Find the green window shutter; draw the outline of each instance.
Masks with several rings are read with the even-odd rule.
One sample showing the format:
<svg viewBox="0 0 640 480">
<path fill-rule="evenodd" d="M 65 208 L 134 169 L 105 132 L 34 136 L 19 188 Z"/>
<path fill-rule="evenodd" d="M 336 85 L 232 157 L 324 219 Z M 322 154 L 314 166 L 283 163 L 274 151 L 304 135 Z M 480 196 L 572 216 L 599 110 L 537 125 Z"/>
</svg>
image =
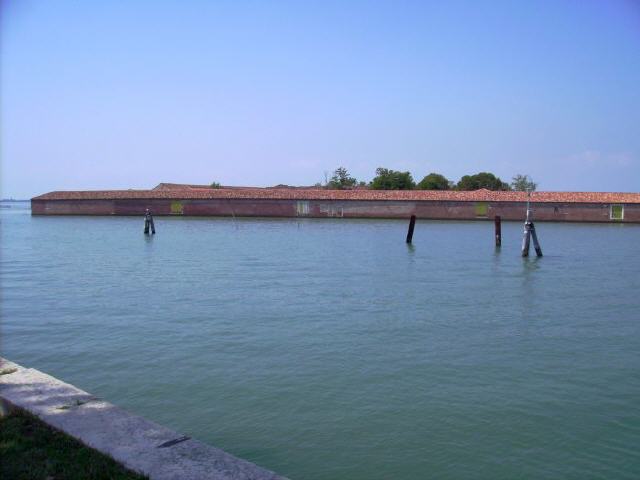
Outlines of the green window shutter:
<svg viewBox="0 0 640 480">
<path fill-rule="evenodd" d="M 611 205 L 610 215 L 610 219 L 615 220 L 623 220 L 624 216 L 624 206 L 622 205 Z"/>
<path fill-rule="evenodd" d="M 170 208 L 171 210 L 171 214 L 182 215 L 183 213 L 183 206 L 182 202 L 178 201 L 173 201 L 171 204 Z"/>
<path fill-rule="evenodd" d="M 488 207 L 488 203 L 486 202 L 476 202 L 475 207 L 475 212 L 476 216 L 481 217 L 486 217 L 487 215 Z"/>
</svg>

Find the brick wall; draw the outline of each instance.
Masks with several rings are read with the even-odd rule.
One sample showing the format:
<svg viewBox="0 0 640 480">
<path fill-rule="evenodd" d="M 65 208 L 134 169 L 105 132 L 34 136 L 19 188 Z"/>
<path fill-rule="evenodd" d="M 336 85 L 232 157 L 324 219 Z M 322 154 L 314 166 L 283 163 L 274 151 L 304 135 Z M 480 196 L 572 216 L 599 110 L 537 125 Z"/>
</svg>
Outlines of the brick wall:
<svg viewBox="0 0 640 480">
<path fill-rule="evenodd" d="M 156 215 L 231 216 L 302 217 L 390 218 L 406 218 L 413 214 L 422 219 L 492 219 L 498 214 L 505 220 L 524 220 L 526 204 L 521 202 L 419 201 L 311 200 L 245 199 L 225 198 L 221 199 L 154 199 L 102 200 L 32 200 L 32 215 L 142 215 L 147 207 Z M 535 220 L 548 221 L 601 222 L 640 222 L 640 204 L 628 204 L 624 206 L 624 217 L 622 221 L 610 219 L 610 205 L 602 203 L 534 203 L 532 207 Z"/>
</svg>

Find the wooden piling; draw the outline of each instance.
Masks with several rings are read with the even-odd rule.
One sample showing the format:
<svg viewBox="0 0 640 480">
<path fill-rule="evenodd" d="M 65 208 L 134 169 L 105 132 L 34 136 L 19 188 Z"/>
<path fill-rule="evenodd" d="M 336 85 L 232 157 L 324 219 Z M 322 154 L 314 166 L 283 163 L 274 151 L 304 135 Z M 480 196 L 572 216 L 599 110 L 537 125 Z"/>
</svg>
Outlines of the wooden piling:
<svg viewBox="0 0 640 480">
<path fill-rule="evenodd" d="M 494 219 L 495 231 L 495 243 L 496 247 L 500 247 L 501 245 L 501 218 L 498 214 Z"/>
<path fill-rule="evenodd" d="M 537 236 L 535 229 L 535 227 L 531 221 L 531 227 L 530 229 L 533 242 L 534 248 L 538 257 L 542 257 L 543 256 L 540 244 L 539 244 Z"/>
<path fill-rule="evenodd" d="M 149 230 L 151 229 L 151 233 L 154 234 L 156 233 L 153 218 L 148 208 L 145 212 L 144 230 L 144 234 L 148 235 L 149 234 Z"/>
<path fill-rule="evenodd" d="M 531 236 L 530 223 L 527 221 L 524 226 L 524 230 L 522 246 L 522 257 L 528 257 L 530 248 L 530 240 Z"/>
<path fill-rule="evenodd" d="M 415 215 L 411 215 L 410 220 L 406 241 L 407 244 L 411 244 L 415 225 L 416 217 Z"/>
<path fill-rule="evenodd" d="M 533 238 L 534 248 L 538 257 L 542 257 L 542 251 L 540 246 L 532 219 L 532 214 L 530 206 L 531 191 L 528 189 L 527 194 L 526 217 L 524 225 L 524 231 L 522 247 L 522 257 L 528 257 L 530 248 L 530 242 Z"/>
</svg>

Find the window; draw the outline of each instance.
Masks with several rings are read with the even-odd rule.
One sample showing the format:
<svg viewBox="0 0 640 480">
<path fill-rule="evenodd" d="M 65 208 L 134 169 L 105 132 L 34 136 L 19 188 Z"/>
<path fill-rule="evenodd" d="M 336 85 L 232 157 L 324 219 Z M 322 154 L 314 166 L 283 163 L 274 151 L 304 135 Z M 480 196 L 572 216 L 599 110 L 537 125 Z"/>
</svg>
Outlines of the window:
<svg viewBox="0 0 640 480">
<path fill-rule="evenodd" d="M 624 216 L 624 205 L 611 205 L 610 208 L 610 219 L 613 220 L 623 220 Z"/>
<path fill-rule="evenodd" d="M 183 213 L 183 206 L 182 202 L 178 201 L 173 201 L 171 204 L 170 208 L 171 214 L 182 215 Z"/>
<path fill-rule="evenodd" d="M 298 201 L 296 204 L 296 214 L 299 216 L 304 216 L 309 215 L 309 202 L 307 201 Z"/>
<path fill-rule="evenodd" d="M 475 205 L 475 212 L 476 216 L 481 217 L 485 217 L 487 216 L 488 206 L 487 202 L 477 202 Z"/>
</svg>

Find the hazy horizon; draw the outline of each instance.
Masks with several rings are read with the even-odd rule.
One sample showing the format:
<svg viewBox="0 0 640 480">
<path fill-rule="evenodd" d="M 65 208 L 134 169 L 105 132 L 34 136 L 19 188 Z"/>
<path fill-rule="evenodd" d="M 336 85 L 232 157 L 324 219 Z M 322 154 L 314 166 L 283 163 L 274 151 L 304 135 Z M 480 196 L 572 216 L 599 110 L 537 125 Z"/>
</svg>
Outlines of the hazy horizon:
<svg viewBox="0 0 640 480">
<path fill-rule="evenodd" d="M 370 181 L 378 166 L 411 172 L 416 181 L 434 171 L 456 182 L 463 175 L 489 170 L 508 182 L 516 174 L 529 174 L 543 191 L 640 191 L 640 4 L 627 0 L 603 2 L 545 1 L 518 3 L 499 1 L 478 4 L 474 2 L 326 2 L 315 5 L 293 3 L 203 2 L 76 3 L 64 1 L 52 3 L 25 1 L 15 5 L 2 1 L 1 138 L 1 197 L 23 199 L 54 190 L 151 188 L 161 182 L 267 186 L 279 184 L 312 185 L 341 165 L 359 180 Z"/>
</svg>

